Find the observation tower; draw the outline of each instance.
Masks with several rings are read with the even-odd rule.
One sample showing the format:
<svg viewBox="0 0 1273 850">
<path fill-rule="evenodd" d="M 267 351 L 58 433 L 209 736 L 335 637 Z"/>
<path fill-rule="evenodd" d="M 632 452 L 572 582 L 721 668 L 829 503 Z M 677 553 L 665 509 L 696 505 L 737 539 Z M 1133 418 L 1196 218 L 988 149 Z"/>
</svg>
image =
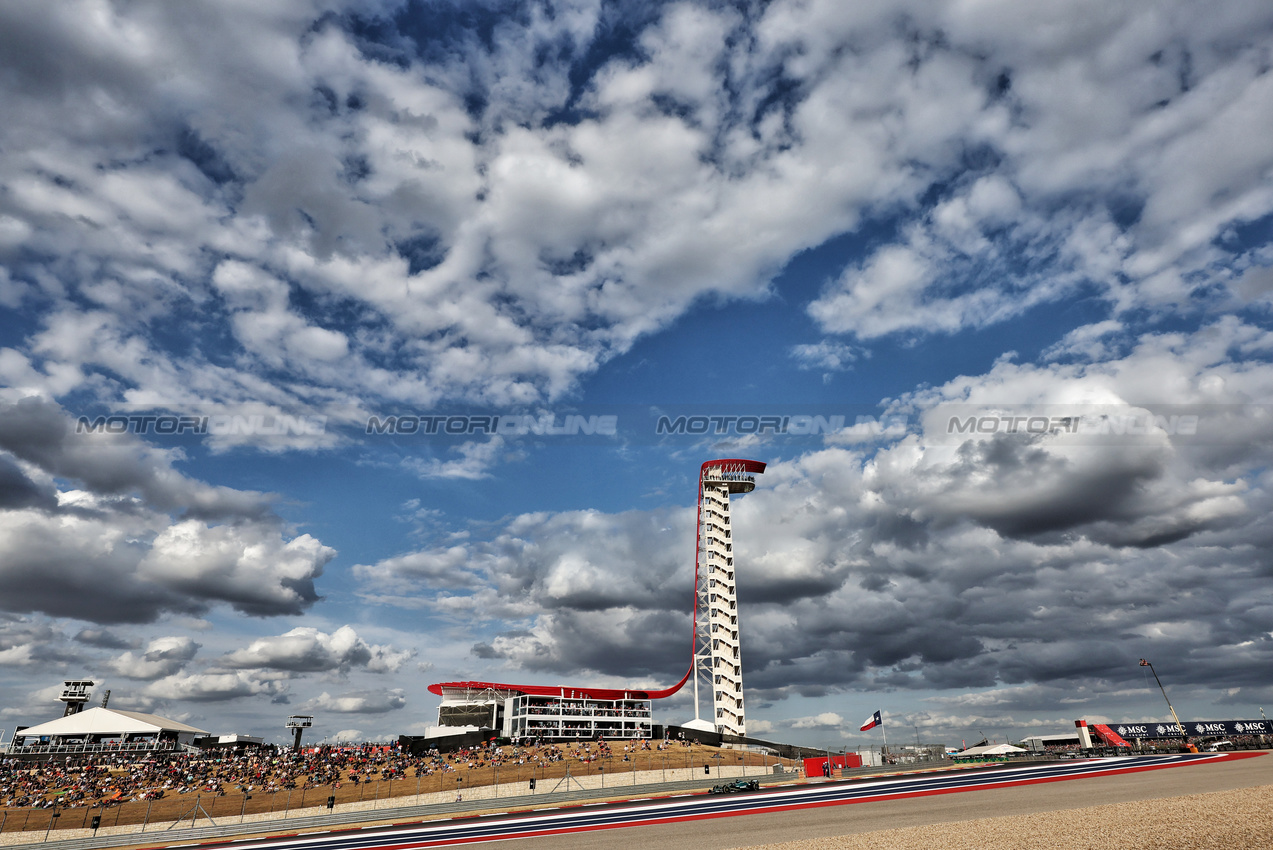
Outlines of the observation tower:
<svg viewBox="0 0 1273 850">
<path fill-rule="evenodd" d="M 730 505 L 730 495 L 752 492 L 755 487 L 755 475 L 765 472 L 766 463 L 742 459 L 721 459 L 705 462 L 701 467 L 699 480 L 696 555 L 693 671 L 696 718 L 685 725 L 738 736 L 746 734 L 741 664 L 737 596 Z M 711 719 L 702 718 L 703 692 L 710 694 Z"/>
<path fill-rule="evenodd" d="M 745 736 L 745 725 L 733 543 L 730 516 L 730 495 L 751 492 L 755 487 L 755 475 L 765 472 L 766 463 L 742 459 L 719 459 L 705 462 L 699 471 L 691 665 L 679 683 L 664 689 L 618 689 L 570 686 L 517 685 L 479 681 L 442 682 L 429 685 L 427 690 L 442 697 L 437 724 L 426 733 L 427 738 L 483 729 L 496 730 L 506 738 L 537 737 L 548 740 L 587 740 L 602 736 L 609 738 L 648 738 L 652 732 L 652 701 L 672 696 L 694 677 L 695 719 L 685 726 L 730 735 Z M 705 693 L 710 695 L 711 714 L 704 719 L 700 706 Z"/>
</svg>

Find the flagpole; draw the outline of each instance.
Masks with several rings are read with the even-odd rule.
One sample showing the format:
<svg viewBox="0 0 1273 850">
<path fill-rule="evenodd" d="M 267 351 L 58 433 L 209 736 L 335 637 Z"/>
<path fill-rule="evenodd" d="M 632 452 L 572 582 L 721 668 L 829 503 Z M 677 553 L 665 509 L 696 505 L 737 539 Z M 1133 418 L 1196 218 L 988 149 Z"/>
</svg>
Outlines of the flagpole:
<svg viewBox="0 0 1273 850">
<path fill-rule="evenodd" d="M 884 750 L 886 753 L 887 749 L 887 736 L 884 721 L 883 723 L 882 712 L 881 717 L 880 727 L 883 738 Z"/>
</svg>

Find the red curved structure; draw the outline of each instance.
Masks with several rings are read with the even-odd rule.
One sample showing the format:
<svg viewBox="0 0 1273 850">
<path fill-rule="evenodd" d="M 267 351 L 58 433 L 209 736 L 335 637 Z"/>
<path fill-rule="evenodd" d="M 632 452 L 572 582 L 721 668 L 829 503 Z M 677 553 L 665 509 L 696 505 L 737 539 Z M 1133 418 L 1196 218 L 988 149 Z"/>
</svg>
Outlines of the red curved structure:
<svg viewBox="0 0 1273 850">
<path fill-rule="evenodd" d="M 629 699 L 660 699 L 670 696 L 680 690 L 689 679 L 692 668 L 677 684 L 663 690 L 614 689 L 591 687 L 548 686 L 532 685 L 518 685 L 473 681 L 438 683 L 429 685 L 427 690 L 441 697 L 444 688 L 462 688 L 476 690 L 488 689 L 514 691 L 536 696 L 546 696 L 566 698 L 584 698 L 611 701 Z"/>
<path fill-rule="evenodd" d="M 701 541 L 703 476 L 708 469 L 718 469 L 729 483 L 729 492 L 734 493 L 750 492 L 755 486 L 753 475 L 765 472 L 766 464 L 760 461 L 730 458 L 707 461 L 700 468 L 698 495 L 699 508 L 696 532 L 696 553 L 694 595 L 695 603 L 692 620 L 691 665 L 680 681 L 668 688 L 652 690 L 564 686 L 516 685 L 477 681 L 461 681 L 429 684 L 428 691 L 442 697 L 444 688 L 514 691 L 529 695 L 568 698 L 582 698 L 602 700 L 646 699 L 661 699 L 671 696 L 683 688 L 695 671 L 694 642 L 698 632 L 697 605 L 699 579 L 698 548 Z"/>
</svg>

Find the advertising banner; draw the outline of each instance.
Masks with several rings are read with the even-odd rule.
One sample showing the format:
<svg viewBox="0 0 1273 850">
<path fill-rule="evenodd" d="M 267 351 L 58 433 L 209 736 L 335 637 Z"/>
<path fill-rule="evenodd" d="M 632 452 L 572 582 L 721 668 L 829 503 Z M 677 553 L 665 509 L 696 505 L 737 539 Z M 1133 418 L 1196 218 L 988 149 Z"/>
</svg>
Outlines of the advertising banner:
<svg viewBox="0 0 1273 850">
<path fill-rule="evenodd" d="M 1272 724 L 1264 720 L 1223 720 L 1221 721 L 1183 721 L 1186 735 L 1190 737 L 1201 737 L 1251 735 L 1273 735 Z M 1181 738 L 1180 732 L 1175 723 L 1154 721 L 1125 724 L 1109 724 L 1110 728 L 1123 738 L 1130 740 L 1140 739 Z"/>
</svg>

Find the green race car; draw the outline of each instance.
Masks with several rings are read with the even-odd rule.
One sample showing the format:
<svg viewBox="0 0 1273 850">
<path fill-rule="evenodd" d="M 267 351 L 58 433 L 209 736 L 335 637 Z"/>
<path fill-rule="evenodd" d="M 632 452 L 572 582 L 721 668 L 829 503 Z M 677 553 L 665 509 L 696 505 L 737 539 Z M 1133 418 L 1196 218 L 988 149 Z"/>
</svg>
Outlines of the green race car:
<svg viewBox="0 0 1273 850">
<path fill-rule="evenodd" d="M 731 793 L 743 791 L 754 791 L 760 789 L 760 785 L 758 780 L 747 780 L 739 779 L 732 782 L 715 786 L 711 789 L 709 793 L 717 794 L 722 793 Z"/>
</svg>

